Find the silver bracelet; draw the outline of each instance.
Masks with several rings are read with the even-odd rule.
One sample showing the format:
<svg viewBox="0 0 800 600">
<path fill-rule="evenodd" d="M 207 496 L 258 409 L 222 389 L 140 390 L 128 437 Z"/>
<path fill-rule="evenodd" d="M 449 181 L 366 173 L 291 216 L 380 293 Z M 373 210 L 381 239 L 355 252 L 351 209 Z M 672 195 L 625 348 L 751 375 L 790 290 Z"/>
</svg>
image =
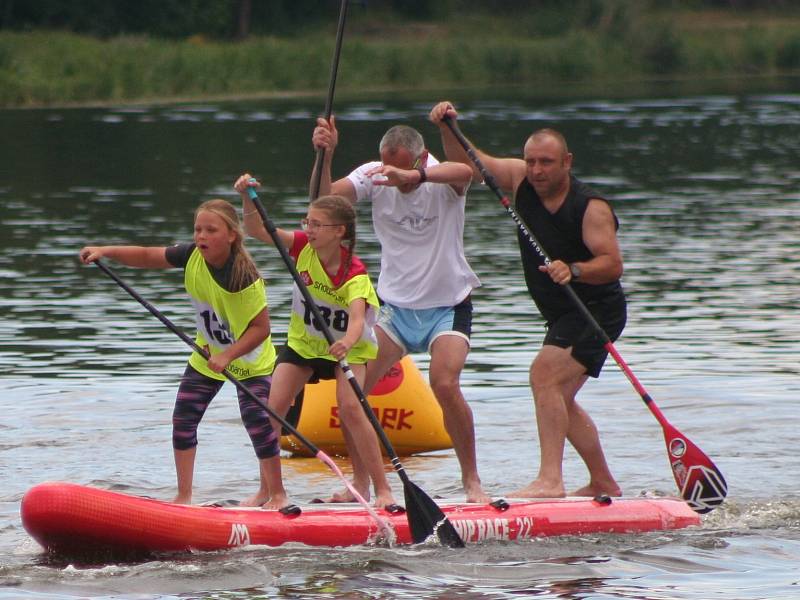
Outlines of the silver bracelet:
<svg viewBox="0 0 800 600">
<path fill-rule="evenodd" d="M 259 211 L 256 209 L 252 209 L 254 210 L 244 212 L 243 210 L 243 216 L 245 217 L 252 214 L 256 213 Z"/>
</svg>

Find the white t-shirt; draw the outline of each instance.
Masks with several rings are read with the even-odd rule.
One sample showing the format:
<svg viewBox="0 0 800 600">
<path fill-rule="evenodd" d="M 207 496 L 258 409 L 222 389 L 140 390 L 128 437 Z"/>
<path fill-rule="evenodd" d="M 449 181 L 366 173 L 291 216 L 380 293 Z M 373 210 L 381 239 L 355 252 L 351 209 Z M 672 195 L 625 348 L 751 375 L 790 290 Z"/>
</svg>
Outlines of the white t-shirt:
<svg viewBox="0 0 800 600">
<path fill-rule="evenodd" d="M 354 185 L 357 200 L 369 199 L 372 203 L 373 226 L 381 246 L 381 265 L 376 292 L 383 301 L 403 308 L 422 309 L 458 305 L 481 283 L 464 257 L 463 239 L 466 193 L 459 196 L 450 185 L 426 182 L 407 194 L 400 193 L 395 187 L 375 185 L 364 173 L 382 163 L 370 162 L 359 167 L 348 175 L 348 180 Z M 434 157 L 428 156 L 428 167 L 439 163 Z"/>
</svg>

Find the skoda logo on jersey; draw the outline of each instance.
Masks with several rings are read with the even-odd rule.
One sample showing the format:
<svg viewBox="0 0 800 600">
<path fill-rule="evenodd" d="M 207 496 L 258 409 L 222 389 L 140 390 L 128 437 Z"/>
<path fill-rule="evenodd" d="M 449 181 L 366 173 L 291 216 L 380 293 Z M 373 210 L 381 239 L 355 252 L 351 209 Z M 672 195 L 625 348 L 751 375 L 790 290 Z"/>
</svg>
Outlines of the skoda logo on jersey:
<svg viewBox="0 0 800 600">
<path fill-rule="evenodd" d="M 308 287 L 312 286 L 313 282 L 313 280 L 310 275 L 308 271 L 303 271 L 303 272 L 299 274 L 301 279 L 306 286 Z"/>
</svg>

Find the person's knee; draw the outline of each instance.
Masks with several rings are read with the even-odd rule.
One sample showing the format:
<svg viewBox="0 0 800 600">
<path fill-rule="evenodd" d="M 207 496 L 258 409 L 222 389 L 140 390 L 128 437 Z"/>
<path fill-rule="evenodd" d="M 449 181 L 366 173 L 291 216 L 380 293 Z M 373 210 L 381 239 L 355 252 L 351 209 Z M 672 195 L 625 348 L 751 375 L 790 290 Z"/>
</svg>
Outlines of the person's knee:
<svg viewBox="0 0 800 600">
<path fill-rule="evenodd" d="M 560 396 L 562 395 L 564 382 L 562 380 L 561 373 L 554 365 L 548 364 L 544 361 L 536 361 L 531 365 L 529 381 L 535 400 L 551 396 L 554 391 Z"/>
<path fill-rule="evenodd" d="M 203 415 L 204 411 L 197 409 L 197 406 L 189 404 L 176 403 L 173 413 L 172 426 L 173 448 L 182 450 L 189 449 L 197 446 L 197 433 L 198 427 Z"/>
<path fill-rule="evenodd" d="M 274 393 L 270 395 L 268 402 L 268 406 L 271 411 L 283 417 L 288 411 L 294 400 L 292 397 Z"/>
<path fill-rule="evenodd" d="M 461 393 L 459 381 L 457 377 L 449 376 L 441 376 L 431 379 L 431 387 L 437 399 L 440 403 L 445 405 L 460 401 L 461 397 Z"/>
<path fill-rule="evenodd" d="M 364 382 L 362 387 L 365 394 L 369 394 L 374 386 L 379 382 L 399 358 L 395 360 L 393 356 L 388 354 L 380 355 L 376 358 L 367 362 L 364 377 Z"/>
<path fill-rule="evenodd" d="M 338 406 L 338 414 L 341 421 L 351 426 L 364 416 L 363 409 L 358 402 L 340 402 Z"/>
<path fill-rule="evenodd" d="M 554 378 L 554 370 L 550 364 L 539 357 L 537 357 L 531 365 L 529 372 L 529 383 L 533 389 L 542 388 L 552 385 Z"/>
<path fill-rule="evenodd" d="M 573 395 L 572 388 L 578 389 L 581 384 L 580 379 L 586 369 L 572 357 L 569 350 L 552 350 L 547 346 L 537 356 L 531 365 L 529 373 L 529 382 L 533 390 L 545 390 L 553 387 L 558 388 L 560 393 L 567 395 Z"/>
<path fill-rule="evenodd" d="M 190 424 L 182 423 L 173 423 L 172 442 L 174 450 L 189 450 L 194 448 L 198 445 L 197 430 L 197 423 Z"/>
</svg>

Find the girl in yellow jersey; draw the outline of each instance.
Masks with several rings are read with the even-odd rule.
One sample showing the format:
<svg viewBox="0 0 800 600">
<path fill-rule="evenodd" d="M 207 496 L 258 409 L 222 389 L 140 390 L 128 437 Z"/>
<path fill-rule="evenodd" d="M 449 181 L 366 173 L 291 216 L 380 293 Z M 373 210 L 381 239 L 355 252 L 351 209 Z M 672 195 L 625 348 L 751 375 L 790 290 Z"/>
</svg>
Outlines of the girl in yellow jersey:
<svg viewBox="0 0 800 600">
<path fill-rule="evenodd" d="M 292 308 L 286 348 L 279 355 L 274 375 L 269 407 L 278 415 L 285 415 L 294 399 L 307 383 L 336 378 L 337 402 L 349 455 L 354 463 L 363 465 L 372 482 L 376 507 L 394 510 L 396 506 L 386 476 L 377 437 L 357 397 L 338 364 L 339 360 L 346 359 L 359 384 L 363 386 L 366 362 L 377 355 L 377 342 L 373 332 L 379 306 L 377 296 L 365 267 L 353 251 L 356 239 L 355 212 L 347 199 L 336 196 L 323 196 L 311 202 L 301 231 L 276 230 L 280 240 L 295 261 L 297 270 L 306 285 L 336 342 L 328 344 L 321 325 L 317 322 L 296 285 L 293 290 Z M 249 234 L 269 244 L 274 244 L 247 193 L 248 186 L 259 187 L 249 174 L 243 174 L 234 185 L 242 197 L 245 228 Z M 269 485 L 273 499 L 285 497 L 282 481 L 278 479 Z M 369 481 L 352 482 L 363 497 L 369 498 Z M 279 424 L 273 421 L 273 427 L 278 431 Z M 334 499 L 349 500 L 335 495 Z"/>
<path fill-rule="evenodd" d="M 197 428 L 208 405 L 227 379 L 221 373 L 226 369 L 245 384 L 263 403 L 256 403 L 249 395 L 238 392 L 241 417 L 260 463 L 260 490 L 240 504 L 255 506 L 270 501 L 268 482 L 270 469 L 276 467 L 280 478 L 279 436 L 272 426 L 265 406 L 269 398 L 272 373 L 276 356 L 270 333 L 270 323 L 264 282 L 243 243 L 244 236 L 234 207 L 224 199 L 206 201 L 195 211 L 194 242 L 167 247 L 115 246 L 86 246 L 80 252 L 80 259 L 87 264 L 105 257 L 126 265 L 143 268 L 183 268 L 186 288 L 194 308 L 197 327 L 196 344 L 207 349 L 211 356 L 208 361 L 196 352 L 192 354 L 180 383 L 173 414 L 173 445 L 177 476 L 178 492 L 173 502 L 191 504 L 194 466 L 197 442 Z"/>
</svg>

